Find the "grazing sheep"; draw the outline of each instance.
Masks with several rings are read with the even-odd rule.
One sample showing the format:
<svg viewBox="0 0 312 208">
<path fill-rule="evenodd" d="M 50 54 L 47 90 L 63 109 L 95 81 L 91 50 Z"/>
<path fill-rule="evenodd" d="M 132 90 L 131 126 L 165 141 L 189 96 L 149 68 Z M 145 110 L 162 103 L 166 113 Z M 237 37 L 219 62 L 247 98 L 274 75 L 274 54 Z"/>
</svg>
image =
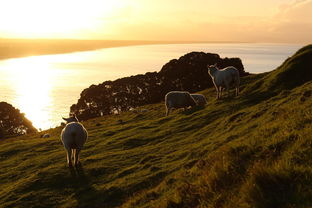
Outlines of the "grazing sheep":
<svg viewBox="0 0 312 208">
<path fill-rule="evenodd" d="M 183 108 L 185 109 L 190 106 L 192 107 L 197 105 L 196 101 L 194 99 L 190 94 L 189 92 L 179 91 L 171 91 L 165 95 L 166 114 L 167 117 L 169 115 L 170 111 L 170 109 L 175 108 Z"/>
<path fill-rule="evenodd" d="M 47 133 L 40 136 L 42 138 L 50 138 L 50 134 Z"/>
<path fill-rule="evenodd" d="M 135 113 L 139 113 L 139 110 L 137 109 L 132 108 L 128 111 Z"/>
<path fill-rule="evenodd" d="M 87 139 L 88 135 L 87 131 L 83 126 L 82 124 L 77 121 L 79 120 L 75 117 L 77 116 L 73 116 L 69 118 L 63 118 L 67 123 L 65 127 L 63 129 L 61 133 L 61 139 L 67 153 L 67 161 L 69 166 L 71 167 L 72 165 L 72 155 L 74 159 L 74 164 L 76 167 L 79 163 L 79 154 L 83 146 Z"/>
<path fill-rule="evenodd" d="M 200 94 L 191 94 L 191 95 L 193 98 L 197 103 L 197 105 L 201 106 L 205 106 L 207 103 L 207 101 L 204 95 Z"/>
<path fill-rule="evenodd" d="M 142 109 L 136 108 L 138 109 L 132 108 L 128 111 L 130 111 L 134 113 L 145 113 L 150 111 L 147 109 Z"/>
<path fill-rule="evenodd" d="M 209 66 L 207 65 L 209 75 L 210 75 L 212 79 L 217 92 L 217 99 L 221 98 L 223 89 L 224 87 L 227 91 L 228 97 L 229 95 L 229 91 L 230 87 L 234 86 L 236 89 L 236 93 L 235 95 L 237 96 L 239 92 L 239 87 L 240 81 L 239 72 L 235 67 L 231 66 L 229 66 L 223 69 L 218 70 L 217 64 Z"/>
</svg>

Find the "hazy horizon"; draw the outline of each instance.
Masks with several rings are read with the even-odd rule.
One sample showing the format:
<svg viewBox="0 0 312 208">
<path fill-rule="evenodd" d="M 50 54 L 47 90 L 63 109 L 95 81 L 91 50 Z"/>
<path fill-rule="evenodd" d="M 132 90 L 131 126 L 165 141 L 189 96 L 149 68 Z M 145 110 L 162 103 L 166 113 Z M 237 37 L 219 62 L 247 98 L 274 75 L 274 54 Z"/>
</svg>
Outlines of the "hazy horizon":
<svg viewBox="0 0 312 208">
<path fill-rule="evenodd" d="M 145 43 L 141 45 L 156 44 L 190 44 L 195 43 L 193 44 L 200 43 L 251 43 L 258 44 L 256 43 L 263 44 L 296 44 L 303 45 L 311 43 L 312 39 L 311 42 L 286 42 L 254 41 L 241 41 L 219 40 L 163 40 L 141 39 L 94 39 L 72 38 L 14 38 L 0 37 L 0 40 L 6 40 L 27 41 L 78 41 L 119 41 L 128 42 L 126 41 L 133 42 L 137 42 L 130 45 L 130 46 L 135 45 L 140 42 L 144 42 Z M 121 45 L 119 46 L 109 46 L 112 47 L 123 47 L 127 45 Z"/>
<path fill-rule="evenodd" d="M 169 2 L 162 0 L 155 2 L 145 2 L 141 0 L 121 0 L 117 2 L 112 0 L 100 1 L 101 0 L 79 1 L 70 0 L 66 1 L 57 0 L 51 1 L 28 0 L 24 1 L 13 0 L 0 3 L 0 38 L 13 39 L 67 39 L 90 40 L 126 40 L 159 41 L 189 41 L 212 42 L 245 42 L 278 43 L 298 43 L 305 44 L 311 42 L 312 26 L 312 0 L 279 0 L 273 1 L 265 0 L 252 2 L 244 0 L 233 1 L 227 0 L 214 1 L 198 0 L 190 2 L 173 0 Z"/>
</svg>

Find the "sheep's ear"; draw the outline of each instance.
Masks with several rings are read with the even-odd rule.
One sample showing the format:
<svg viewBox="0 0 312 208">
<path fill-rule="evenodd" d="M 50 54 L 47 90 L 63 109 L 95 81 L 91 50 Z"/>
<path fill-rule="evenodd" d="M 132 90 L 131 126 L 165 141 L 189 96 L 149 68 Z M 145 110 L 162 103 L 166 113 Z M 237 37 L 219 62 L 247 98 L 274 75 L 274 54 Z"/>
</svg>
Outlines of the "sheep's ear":
<svg viewBox="0 0 312 208">
<path fill-rule="evenodd" d="M 76 115 L 74 113 L 74 117 L 77 122 L 79 121 Z"/>
<path fill-rule="evenodd" d="M 63 120 L 68 121 L 68 118 L 66 118 L 62 117 Z"/>
</svg>

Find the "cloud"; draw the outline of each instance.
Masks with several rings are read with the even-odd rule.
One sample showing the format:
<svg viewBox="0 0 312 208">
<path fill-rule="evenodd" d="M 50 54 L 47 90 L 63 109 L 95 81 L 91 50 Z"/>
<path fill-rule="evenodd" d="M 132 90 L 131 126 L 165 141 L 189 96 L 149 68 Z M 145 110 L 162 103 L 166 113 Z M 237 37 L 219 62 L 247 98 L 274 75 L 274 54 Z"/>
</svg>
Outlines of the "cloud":
<svg viewBox="0 0 312 208">
<path fill-rule="evenodd" d="M 199 10 L 195 12 L 191 9 L 185 10 L 180 9 L 174 10 L 170 7 L 161 10 L 157 9 L 142 9 L 144 5 L 136 5 L 130 4 L 119 7 L 117 12 L 108 17 L 98 19 L 102 26 L 101 29 L 97 30 L 93 33 L 93 38 L 101 39 L 132 39 L 155 40 L 175 40 L 220 41 L 272 42 L 299 43 L 307 43 L 311 42 L 312 26 L 312 0 L 296 0 L 287 4 L 279 5 L 277 4 L 268 6 L 272 12 L 250 14 L 244 11 L 238 12 L 237 11 L 219 14 Z M 277 13 L 273 12 L 278 8 Z"/>
<path fill-rule="evenodd" d="M 297 0 L 293 2 L 288 4 L 284 4 L 280 6 L 280 10 L 279 11 L 276 15 L 276 17 L 285 19 L 286 20 L 290 21 L 294 20 L 301 21 L 307 21 L 307 20 L 311 21 L 312 13 L 312 1 L 310 0 Z"/>
<path fill-rule="evenodd" d="M 310 43 L 312 42 L 312 0 L 296 0 L 289 4 L 285 4 L 281 6 L 279 12 L 273 17 L 272 22 L 270 28 L 272 29 L 268 32 L 272 32 L 272 38 L 281 42 L 285 42 Z"/>
</svg>

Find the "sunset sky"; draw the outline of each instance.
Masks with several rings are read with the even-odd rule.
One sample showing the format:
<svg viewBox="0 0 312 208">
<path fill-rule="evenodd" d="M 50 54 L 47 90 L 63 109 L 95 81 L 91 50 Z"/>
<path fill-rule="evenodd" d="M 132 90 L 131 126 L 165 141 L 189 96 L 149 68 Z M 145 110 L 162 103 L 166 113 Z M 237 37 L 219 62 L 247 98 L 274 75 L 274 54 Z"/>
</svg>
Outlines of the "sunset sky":
<svg viewBox="0 0 312 208">
<path fill-rule="evenodd" d="M 136 0 L 37 0 L 5 0 L 0 2 L 0 38 L 55 38 L 121 40 L 162 40 L 195 41 L 239 41 L 305 43 L 310 43 L 312 39 L 312 0 L 263 0 L 259 1 L 241 0 L 160 0 L 154 1 Z"/>
</svg>

